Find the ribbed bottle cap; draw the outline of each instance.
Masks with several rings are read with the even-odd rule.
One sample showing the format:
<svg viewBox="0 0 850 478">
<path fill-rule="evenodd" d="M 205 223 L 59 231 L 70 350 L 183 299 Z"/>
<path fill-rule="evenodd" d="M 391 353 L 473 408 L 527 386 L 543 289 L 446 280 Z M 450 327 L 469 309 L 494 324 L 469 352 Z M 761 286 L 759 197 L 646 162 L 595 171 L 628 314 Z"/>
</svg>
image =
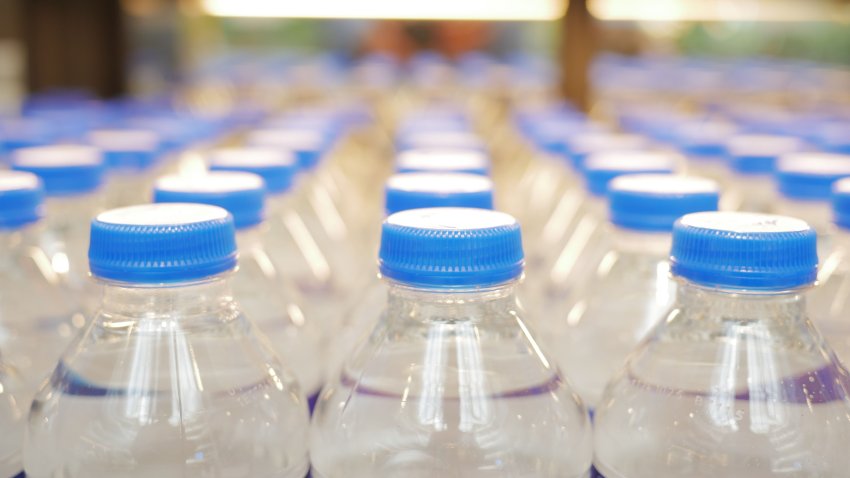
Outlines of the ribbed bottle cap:
<svg viewBox="0 0 850 478">
<path fill-rule="evenodd" d="M 483 176 L 471 174 L 439 173 L 404 173 L 392 176 L 387 181 L 385 190 L 386 196 L 386 213 L 390 214 L 409 209 L 448 207 L 493 209 L 493 184 L 491 180 Z"/>
<path fill-rule="evenodd" d="M 748 175 L 763 174 L 770 174 L 775 171 L 777 158 L 787 154 L 799 151 L 802 147 L 802 143 L 799 139 L 787 136 L 771 135 L 737 135 L 728 140 L 726 145 L 730 168 L 737 173 Z"/>
<path fill-rule="evenodd" d="M 778 161 L 776 178 L 779 186 L 779 191 L 784 197 L 801 200 L 826 201 L 830 199 L 833 183 L 842 178 L 850 176 L 850 156 L 837 154 L 823 153 L 794 153 L 783 157 Z"/>
<path fill-rule="evenodd" d="M 379 264 L 382 275 L 396 281 L 416 286 L 443 288 L 478 287 L 498 284 L 520 276 L 523 268 L 524 259 L 519 225 L 513 217 L 504 213 L 480 209 L 458 208 L 430 208 L 403 211 L 390 216 L 383 222 Z"/>
<path fill-rule="evenodd" d="M 587 190 L 594 196 L 601 197 L 607 193 L 610 181 L 619 176 L 628 174 L 665 173 L 672 173 L 676 168 L 676 158 L 669 154 L 657 152 L 623 151 L 621 152 L 607 152 L 595 154 L 587 158 L 584 170 L 584 177 Z"/>
<path fill-rule="evenodd" d="M 300 168 L 311 169 L 318 165 L 322 155 L 329 146 L 327 135 L 318 130 L 288 128 L 286 129 L 266 129 L 256 130 L 248 134 L 247 143 L 252 146 L 275 148 L 295 152 Z"/>
<path fill-rule="evenodd" d="M 566 146 L 567 152 L 570 156 L 573 166 L 576 171 L 580 171 L 584 169 L 586 158 L 593 154 L 605 152 L 634 151 L 644 150 L 651 146 L 650 141 L 647 137 L 633 134 L 611 133 L 600 133 L 592 132 L 588 133 L 577 134 L 566 142 Z"/>
<path fill-rule="evenodd" d="M 475 174 L 485 176 L 489 175 L 490 163 L 489 157 L 481 151 L 466 149 L 434 148 L 416 149 L 403 152 L 398 155 L 396 161 L 396 168 L 398 173 L 419 172 L 446 172 Z"/>
<path fill-rule="evenodd" d="M 610 220 L 613 224 L 622 228 L 641 231 L 666 232 L 672 231 L 674 222 L 684 215 L 697 212 L 717 210 L 719 198 L 719 188 L 716 182 L 704 178 L 676 175 L 639 174 L 621 176 L 610 182 L 608 195 Z"/>
<path fill-rule="evenodd" d="M 89 260 L 92 274 L 100 278 L 133 283 L 167 283 L 206 278 L 233 269 L 238 261 L 233 218 L 222 208 L 199 204 L 153 204 L 114 209 L 100 214 L 92 221 Z"/>
<path fill-rule="evenodd" d="M 271 194 L 279 194 L 288 191 L 293 185 L 299 170 L 298 162 L 296 156 L 292 153 L 284 150 L 271 148 L 227 148 L 213 151 L 210 156 L 210 169 L 214 171 L 232 171 L 252 173 L 261 176 L 265 182 L 267 191 Z"/>
<path fill-rule="evenodd" d="M 154 203 L 198 203 L 217 206 L 223 208 L 232 214 L 236 228 L 241 229 L 251 227 L 261 223 L 264 219 L 265 188 L 262 178 L 255 174 L 239 172 L 212 172 L 203 175 L 193 176 L 170 175 L 160 178 L 156 183 L 154 189 Z"/>
<path fill-rule="evenodd" d="M 430 148 L 441 149 L 458 149 L 473 150 L 483 152 L 487 150 L 486 146 L 478 135 L 469 131 L 456 130 L 452 131 L 429 131 L 418 131 L 406 134 L 400 137 L 397 142 L 397 148 L 401 151 L 416 149 L 426 149 Z"/>
<path fill-rule="evenodd" d="M 43 216 L 43 208 L 44 190 L 38 177 L 30 173 L 19 171 L 0 171 L 0 230 L 16 229 L 37 221 Z"/>
<path fill-rule="evenodd" d="M 44 185 L 45 191 L 48 196 L 71 196 L 89 193 L 99 188 L 103 182 L 104 168 L 103 161 L 100 151 L 92 147 L 76 145 L 55 145 L 20 149 L 14 153 L 13 169 L 30 172 L 39 176 Z"/>
<path fill-rule="evenodd" d="M 835 182 L 833 186 L 832 203 L 834 222 L 838 227 L 846 230 L 850 229 L 850 178 L 845 178 Z"/>
<path fill-rule="evenodd" d="M 752 290 L 785 290 L 813 283 L 816 278 L 818 261 L 816 243 L 816 233 L 803 220 L 782 216 L 735 212 L 705 212 L 686 215 L 675 223 L 673 231 L 673 242 L 671 254 L 671 269 L 674 274 L 697 284 L 713 287 Z"/>
</svg>

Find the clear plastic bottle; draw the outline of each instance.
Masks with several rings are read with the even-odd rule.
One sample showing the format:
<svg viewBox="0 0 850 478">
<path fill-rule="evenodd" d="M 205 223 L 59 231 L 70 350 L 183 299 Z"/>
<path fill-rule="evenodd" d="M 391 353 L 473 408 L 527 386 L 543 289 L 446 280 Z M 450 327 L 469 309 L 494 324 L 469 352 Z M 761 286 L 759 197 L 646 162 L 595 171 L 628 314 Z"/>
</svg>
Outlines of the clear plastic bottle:
<svg viewBox="0 0 850 478">
<path fill-rule="evenodd" d="M 308 416 L 305 400 L 294 381 L 232 299 L 229 276 L 237 261 L 233 218 L 222 208 L 199 204 L 156 204 L 116 209 L 102 213 L 93 221 L 90 254 L 91 273 L 103 283 L 103 297 L 96 316 L 63 356 L 49 383 L 44 386 L 33 403 L 24 445 L 24 466 L 28 478 L 71 477 L 181 478 L 189 476 L 302 478 L 308 471 L 306 436 Z"/>
<path fill-rule="evenodd" d="M 385 184 L 385 209 L 387 215 L 406 210 L 439 207 L 454 207 L 488 209 L 493 209 L 493 184 L 491 180 L 480 175 L 457 173 L 402 173 L 390 177 Z M 328 352 L 329 364 L 327 370 L 330 378 L 334 379 L 343 362 L 352 352 L 357 343 L 374 328 L 378 319 L 374 312 L 382 307 L 386 300 L 387 294 L 386 284 L 377 274 L 372 276 L 367 286 L 345 313 L 341 326 L 332 336 Z M 376 238 L 375 248 L 370 253 L 375 254 L 380 238 Z"/>
<path fill-rule="evenodd" d="M 143 129 L 118 129 L 114 130 L 94 130 L 88 136 L 89 143 L 103 152 L 104 159 L 107 169 L 108 180 L 105 203 L 107 208 L 115 208 L 144 203 L 149 200 L 149 192 L 161 166 L 160 138 L 154 131 Z"/>
<path fill-rule="evenodd" d="M 776 206 L 776 190 L 772 175 L 776 169 L 777 158 L 802 150 L 803 144 L 799 139 L 787 136 L 767 135 L 737 135 L 730 138 L 726 145 L 728 160 L 727 165 L 732 175 L 729 191 L 724 197 L 723 210 L 736 210 L 760 213 L 772 213 Z"/>
<path fill-rule="evenodd" d="M 311 455 L 314 476 L 324 478 L 396 477 L 419 478 L 440 476 L 448 478 L 511 477 L 587 477 L 591 462 L 590 425 L 586 410 L 527 328 L 515 294 L 517 281 L 522 273 L 523 258 L 519 226 L 511 216 L 500 212 L 461 208 L 412 209 L 388 216 L 383 225 L 379 268 L 388 288 L 386 299 L 377 327 L 347 360 L 338 378 L 326 385 L 315 412 L 311 432 Z"/>
<path fill-rule="evenodd" d="M 836 181 L 844 177 L 850 177 L 850 155 L 844 155 L 825 153 L 803 152 L 786 155 L 778 160 L 775 178 L 779 195 L 776 207 L 777 213 L 803 219 L 818 233 L 818 254 L 822 259 L 831 255 L 833 228 L 830 201 L 832 186 Z"/>
<path fill-rule="evenodd" d="M 848 376 L 811 322 L 807 312 L 807 294 L 817 275 L 816 233 L 802 220 L 781 216 L 727 212 L 704 212 L 684 216 L 674 226 L 670 268 L 678 284 L 675 303 L 664 319 L 633 352 L 617 377 L 608 385 L 595 417 L 595 466 L 606 478 L 691 478 L 748 477 L 838 478 L 847 476 L 850 460 L 845 447 L 850 437 L 850 400 L 847 389 Z"/>
<path fill-rule="evenodd" d="M 669 278 L 668 260 L 673 222 L 687 213 L 717 210 L 719 193 L 717 184 L 710 180 L 687 176 L 646 174 L 621 176 L 611 181 L 608 194 L 608 220 L 612 227 L 610 245 L 586 277 L 559 307 L 549 308 L 549 317 L 539 325 L 565 376 L 590 409 L 596 407 L 607 383 L 621 367 L 627 356 L 670 307 L 675 293 L 674 284 Z"/>
<path fill-rule="evenodd" d="M 223 207 L 233 216 L 237 232 L 236 238 L 240 257 L 238 269 L 232 279 L 234 295 L 241 309 L 269 340 L 272 348 L 298 379 L 312 409 L 324 379 L 321 329 L 314 319 L 307 314 L 301 297 L 285 263 L 275 263 L 267 246 L 268 231 L 264 226 L 266 189 L 263 180 L 259 175 L 243 172 L 211 172 L 206 175 L 194 177 L 182 176 L 166 176 L 156 181 L 153 194 L 155 202 L 200 203 Z"/>
<path fill-rule="evenodd" d="M 43 181 L 46 193 L 46 226 L 40 242 L 41 248 L 46 255 L 43 259 L 48 262 L 43 266 L 49 268 L 59 281 L 79 295 L 77 303 L 89 307 L 84 302 L 91 301 L 96 294 L 94 282 L 89 279 L 87 252 L 89 241 L 89 222 L 103 207 L 104 164 L 101 153 L 96 148 L 74 145 L 57 145 L 22 149 L 16 152 L 13 164 L 13 169 L 34 173 Z"/>
</svg>

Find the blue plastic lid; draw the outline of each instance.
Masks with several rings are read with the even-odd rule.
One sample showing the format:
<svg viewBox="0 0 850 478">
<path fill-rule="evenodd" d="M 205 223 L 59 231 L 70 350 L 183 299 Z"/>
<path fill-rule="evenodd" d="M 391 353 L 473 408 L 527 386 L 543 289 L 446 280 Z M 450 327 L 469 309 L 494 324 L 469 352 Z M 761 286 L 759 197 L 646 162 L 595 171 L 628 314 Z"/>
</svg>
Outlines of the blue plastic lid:
<svg viewBox="0 0 850 478">
<path fill-rule="evenodd" d="M 457 288 L 482 287 L 505 282 L 520 276 L 523 270 L 524 258 L 519 224 L 513 217 L 505 213 L 481 209 L 461 208 L 430 208 L 402 211 L 389 216 L 383 223 L 379 262 L 381 275 L 396 281 L 415 286 L 431 288 Z"/>
<path fill-rule="evenodd" d="M 386 197 L 385 209 L 388 215 L 401 211 L 411 209 L 442 207 L 452 207 L 493 209 L 493 184 L 491 180 L 483 176 L 472 174 L 438 173 L 405 173 L 392 176 L 387 180 L 385 189 Z"/>
<path fill-rule="evenodd" d="M 831 196 L 833 183 L 842 178 L 850 176 L 850 155 L 845 155 L 825 153 L 797 153 L 783 156 L 777 163 L 776 179 L 778 183 L 780 195 L 793 200 L 814 201 L 828 201 Z"/>
<path fill-rule="evenodd" d="M 751 290 L 777 291 L 790 289 L 810 284 L 816 280 L 818 263 L 815 231 L 805 222 L 799 219 L 782 216 L 736 212 L 705 212 L 686 215 L 674 224 L 671 257 L 671 270 L 673 274 L 694 283 L 711 287 Z"/>
<path fill-rule="evenodd" d="M 156 164 L 159 156 L 160 140 L 160 135 L 151 130 L 139 129 L 117 129 L 113 130 L 93 130 L 88 136 L 89 143 L 102 151 L 107 168 L 114 169 L 141 171 L 148 170 Z"/>
<path fill-rule="evenodd" d="M 37 221 L 43 217 L 43 209 L 44 191 L 40 180 L 35 174 L 19 171 L 0 171 L 0 230 L 17 229 Z"/>
<path fill-rule="evenodd" d="M 566 142 L 566 150 L 575 171 L 583 171 L 586 159 L 591 155 L 604 152 L 637 151 L 645 150 L 651 146 L 650 140 L 644 136 L 631 134 L 596 132 L 589 132 L 575 135 Z"/>
<path fill-rule="evenodd" d="M 684 215 L 697 212 L 718 210 L 719 186 L 713 181 L 705 178 L 676 175 L 638 174 L 621 176 L 610 182 L 608 195 L 610 220 L 613 224 L 622 228 L 641 231 L 660 232 L 671 232 L 675 221 Z"/>
<path fill-rule="evenodd" d="M 270 148 L 248 148 L 231 148 L 215 150 L 210 154 L 210 170 L 215 171 L 232 171 L 252 173 L 258 175 L 263 178 L 268 193 L 272 195 L 284 193 L 293 186 L 299 171 L 298 160 L 292 152 Z"/>
<path fill-rule="evenodd" d="M 274 148 L 295 152 L 300 168 L 309 169 L 316 167 L 330 145 L 328 137 L 319 130 L 288 128 L 286 129 L 266 129 L 256 130 L 248 134 L 247 143 L 251 146 Z"/>
<path fill-rule="evenodd" d="M 475 174 L 485 176 L 489 175 L 490 165 L 489 157 L 483 152 L 478 150 L 462 149 L 435 148 L 431 149 L 416 149 L 403 152 L 396 157 L 396 169 L 398 173 L 421 172 L 446 172 Z"/>
<path fill-rule="evenodd" d="M 95 191 L 103 184 L 104 168 L 102 156 L 99 150 L 88 146 L 72 145 L 56 145 L 18 149 L 15 153 L 13 159 L 13 169 L 32 173 L 37 175 L 42 180 L 47 197 L 61 197 L 87 194 Z"/>
<path fill-rule="evenodd" d="M 157 203 L 199 203 L 217 206 L 226 209 L 233 217 L 236 229 L 248 228 L 261 223 L 265 216 L 265 187 L 262 178 L 255 174 L 240 172 L 211 172 L 205 175 L 191 176 L 172 175 L 159 178 L 154 187 L 153 201 Z"/>
<path fill-rule="evenodd" d="M 237 251 L 233 218 L 227 211 L 221 208 L 202 204 L 151 204 L 115 209 L 101 213 L 92 221 L 89 254 L 89 262 L 92 274 L 100 278 L 132 283 L 169 283 L 200 279 L 232 270 L 237 265 Z"/>
<path fill-rule="evenodd" d="M 726 148 L 729 159 L 729 167 L 738 174 L 747 175 L 756 175 L 771 174 L 775 171 L 777 159 L 787 154 L 799 151 L 802 147 L 802 143 L 799 139 L 787 136 L 771 135 L 737 135 L 729 139 L 726 144 Z"/>
<path fill-rule="evenodd" d="M 676 169 L 676 158 L 669 154 L 658 152 L 623 151 L 619 152 L 613 152 L 597 153 L 586 159 L 584 170 L 584 176 L 586 189 L 592 196 L 601 197 L 606 195 L 610 181 L 617 177 L 628 174 L 671 173 Z"/>
<path fill-rule="evenodd" d="M 833 186 L 832 201 L 832 206 L 834 219 L 834 223 L 839 227 L 846 230 L 850 230 L 850 177 L 836 181 Z"/>
</svg>

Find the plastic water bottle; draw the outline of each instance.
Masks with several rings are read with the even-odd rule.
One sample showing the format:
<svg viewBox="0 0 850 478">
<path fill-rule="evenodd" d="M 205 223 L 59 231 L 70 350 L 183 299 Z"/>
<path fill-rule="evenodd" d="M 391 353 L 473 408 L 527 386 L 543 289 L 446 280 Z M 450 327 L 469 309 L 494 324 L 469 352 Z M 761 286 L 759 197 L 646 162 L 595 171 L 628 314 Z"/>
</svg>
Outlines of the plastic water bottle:
<svg viewBox="0 0 850 478">
<path fill-rule="evenodd" d="M 811 292 L 811 313 L 814 321 L 846 368 L 850 365 L 850 324 L 847 319 L 850 308 L 850 249 L 850 178 L 837 181 L 833 186 L 832 203 L 835 230 L 831 253 L 821 261 L 818 277 L 818 286 Z"/>
<path fill-rule="evenodd" d="M 818 256 L 824 258 L 830 256 L 832 244 L 832 215 L 830 200 L 833 184 L 841 178 L 850 176 L 850 155 L 843 155 L 824 153 L 796 153 L 783 156 L 777 164 L 776 180 L 780 197 L 777 202 L 776 213 L 800 218 L 806 221 L 818 234 Z"/>
<path fill-rule="evenodd" d="M 591 409 L 596 407 L 607 383 L 621 367 L 628 355 L 645 335 L 654 327 L 671 305 L 675 293 L 674 284 L 669 278 L 668 260 L 673 224 L 679 217 L 692 212 L 716 210 L 719 198 L 718 185 L 710 180 L 687 176 L 646 174 L 621 176 L 611 181 L 608 194 L 608 221 L 611 226 L 609 246 L 596 264 L 590 268 L 591 274 L 580 283 L 560 307 L 550 309 L 550 319 L 540 326 L 557 358 L 559 366 L 576 391 Z"/>
<path fill-rule="evenodd" d="M 232 280 L 233 292 L 240 307 L 268 338 L 273 349 L 287 366 L 291 367 L 312 408 L 323 382 L 324 373 L 321 349 L 321 330 L 313 319 L 306 314 L 301 297 L 285 263 L 275 263 L 266 244 L 267 232 L 263 227 L 265 212 L 265 187 L 262 178 L 253 174 L 241 172 L 213 172 L 197 177 L 179 176 L 165 176 L 155 183 L 154 202 L 201 203 L 225 208 L 233 216 L 237 233 L 236 237 L 240 256 L 239 267 Z"/>
<path fill-rule="evenodd" d="M 668 314 L 631 355 L 621 372 L 608 386 L 595 415 L 595 466 L 606 478 L 727 477 L 844 477 L 850 464 L 845 444 L 850 437 L 850 398 L 847 390 L 848 376 L 807 316 L 807 294 L 817 275 L 816 234 L 804 221 L 782 216 L 726 212 L 705 212 L 684 216 L 674 226 L 670 268 L 678 283 L 675 302 Z"/>
<path fill-rule="evenodd" d="M 101 153 L 92 147 L 73 145 L 58 145 L 21 149 L 16 152 L 13 164 L 14 169 L 33 173 L 40 177 L 44 185 L 47 197 L 46 204 L 46 228 L 40 245 L 46 254 L 44 267 L 51 270 L 58 280 L 85 297 L 86 302 L 92 298 L 94 285 L 88 276 L 87 250 L 89 242 L 89 222 L 103 207 L 104 166 Z"/>
<path fill-rule="evenodd" d="M 213 171 L 238 171 L 256 174 L 264 178 L 267 195 L 265 226 L 268 230 L 264 237 L 268 252 L 273 262 L 286 271 L 286 275 L 294 280 L 304 300 L 304 306 L 308 317 L 327 325 L 338 322 L 341 314 L 340 305 L 346 298 L 344 286 L 339 283 L 332 267 L 331 261 L 296 209 L 295 187 L 299 169 L 293 153 L 277 149 L 256 147 L 217 149 L 210 153 L 209 167 Z"/>
<path fill-rule="evenodd" d="M 802 150 L 803 144 L 799 139 L 787 136 L 761 135 L 735 135 L 726 143 L 728 158 L 727 164 L 732 176 L 730 183 L 730 191 L 724 197 L 724 209 L 763 213 L 774 212 L 776 201 L 776 194 L 773 176 L 778 158 Z"/>
<path fill-rule="evenodd" d="M 443 172 L 475 174 L 483 176 L 488 176 L 491 168 L 490 159 L 483 151 L 471 149 L 437 148 L 430 148 L 426 149 L 413 149 L 402 152 L 396 157 L 396 171 L 400 173 L 423 172 Z"/>
<path fill-rule="evenodd" d="M 386 182 L 385 191 L 385 209 L 387 216 L 404 210 L 440 207 L 449 207 L 493 209 L 493 184 L 491 180 L 480 175 L 456 173 L 403 173 L 391 176 Z M 349 308 L 343 319 L 342 326 L 333 336 L 328 352 L 330 364 L 327 369 L 330 377 L 334 379 L 343 362 L 351 353 L 359 341 L 365 337 L 376 325 L 378 318 L 374 311 L 381 309 L 387 298 L 387 285 L 378 275 L 372 275 L 368 285 Z"/>
<path fill-rule="evenodd" d="M 688 158 L 688 171 L 694 174 L 716 180 L 722 185 L 726 184 L 729 178 L 728 170 L 726 164 L 726 145 L 732 136 L 737 133 L 737 128 L 733 125 L 728 123 L 708 120 L 695 120 L 678 125 L 674 130 L 672 142 L 674 147 Z"/>
<path fill-rule="evenodd" d="M 106 194 L 106 208 L 115 208 L 147 202 L 150 189 L 158 173 L 161 156 L 159 136 L 153 130 L 137 129 L 126 129 L 124 130 L 96 130 L 89 133 L 88 140 L 90 144 L 102 151 L 108 174 L 108 184 Z"/>
<path fill-rule="evenodd" d="M 90 262 L 93 275 L 102 282 L 104 291 L 99 309 L 86 331 L 67 350 L 48 384 L 39 392 L 33 404 L 24 445 L 24 464 L 27 477 L 164 477 L 209 476 L 302 478 L 308 471 L 306 437 L 308 416 L 305 401 L 294 381 L 232 299 L 229 279 L 237 260 L 233 219 L 224 209 L 200 204 L 157 204 L 115 209 L 100 214 L 92 223 Z"/>
<path fill-rule="evenodd" d="M 591 459 L 590 424 L 586 410 L 527 328 L 515 294 L 517 281 L 522 273 L 523 257 L 519 225 L 508 214 L 478 209 L 438 208 L 409 210 L 390 215 L 383 224 L 379 271 L 389 287 L 384 308 L 372 312 L 380 318 L 377 327 L 347 360 L 338 378 L 326 385 L 316 409 L 311 431 L 311 456 L 314 476 L 325 478 L 396 477 L 587 477 Z"/>
</svg>

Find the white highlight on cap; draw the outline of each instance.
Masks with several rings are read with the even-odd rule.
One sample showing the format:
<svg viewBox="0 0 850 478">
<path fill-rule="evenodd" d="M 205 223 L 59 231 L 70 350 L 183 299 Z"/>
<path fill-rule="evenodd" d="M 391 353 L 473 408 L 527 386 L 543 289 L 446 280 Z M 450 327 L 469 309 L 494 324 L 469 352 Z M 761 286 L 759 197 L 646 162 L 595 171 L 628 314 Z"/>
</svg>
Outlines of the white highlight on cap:
<svg viewBox="0 0 850 478">
<path fill-rule="evenodd" d="M 223 193 L 263 189 L 265 183 L 261 177 L 255 174 L 244 172 L 214 171 L 200 175 L 171 175 L 162 177 L 157 180 L 155 186 L 155 190 L 188 193 Z"/>
<path fill-rule="evenodd" d="M 614 179 L 609 186 L 609 190 L 615 190 L 642 193 L 649 195 L 675 195 L 719 193 L 719 187 L 717 183 L 709 179 L 693 176 L 666 174 L 640 174 L 620 176 Z"/>
<path fill-rule="evenodd" d="M 103 223 L 122 225 L 152 226 L 165 225 L 175 225 L 194 224 L 227 218 L 228 213 L 225 209 L 215 206 L 193 203 L 160 203 L 132 206 L 110 210 L 97 215 L 96 220 Z"/>
<path fill-rule="evenodd" d="M 298 128 L 288 128 L 284 129 L 262 129 L 253 131 L 249 133 L 246 140 L 249 145 L 298 150 L 304 149 L 308 150 L 320 148 L 324 141 L 324 136 L 320 131 Z"/>
<path fill-rule="evenodd" d="M 222 167 L 261 167 L 292 166 L 298 163 L 295 156 L 292 152 L 279 149 L 264 147 L 245 147 L 243 148 L 224 148 L 215 150 L 210 153 L 210 164 Z"/>
<path fill-rule="evenodd" d="M 20 171 L 0 171 L 0 191 L 13 191 L 35 189 L 39 188 L 40 182 L 39 177 L 31 173 Z"/>
<path fill-rule="evenodd" d="M 676 133 L 679 138 L 691 144 L 707 144 L 724 143 L 738 131 L 733 125 L 728 123 L 712 121 L 694 121 L 680 125 Z"/>
<path fill-rule="evenodd" d="M 18 149 L 14 154 L 14 163 L 19 166 L 44 168 L 76 166 L 96 166 L 102 163 L 101 151 L 93 147 L 78 145 L 54 145 Z"/>
<path fill-rule="evenodd" d="M 677 163 L 675 156 L 664 152 L 642 151 L 611 151 L 596 153 L 588 157 L 585 163 L 585 169 L 590 170 L 631 171 L 654 170 L 661 170 L 665 169 L 672 170 L 676 169 Z"/>
<path fill-rule="evenodd" d="M 153 152 L 159 147 L 160 139 L 158 134 L 153 131 L 142 129 L 117 129 L 113 130 L 98 130 L 92 131 L 89 135 L 89 142 L 93 145 L 102 150 L 110 152 Z"/>
<path fill-rule="evenodd" d="M 799 139 L 794 137 L 777 135 L 736 135 L 729 139 L 727 143 L 727 149 L 732 156 L 776 157 L 801 150 L 803 145 Z"/>
<path fill-rule="evenodd" d="M 474 150 L 433 148 L 435 149 L 416 149 L 403 152 L 397 156 L 396 162 L 399 169 L 404 169 L 422 171 L 456 171 L 482 169 L 489 169 L 489 158 L 483 152 Z"/>
<path fill-rule="evenodd" d="M 426 208 L 402 211 L 391 215 L 386 219 L 388 224 L 405 227 L 430 230 L 471 230 L 488 229 L 516 224 L 516 219 L 512 216 L 502 212 L 471 208 Z"/>
<path fill-rule="evenodd" d="M 415 148 L 483 148 L 483 142 L 478 136 L 473 133 L 461 131 L 424 131 L 422 132 L 414 132 L 404 135 L 403 141 L 407 144 Z"/>
<path fill-rule="evenodd" d="M 457 173 L 403 173 L 391 176 L 387 181 L 386 185 L 388 189 L 412 192 L 436 193 L 443 194 L 484 192 L 493 190 L 493 182 L 489 179 L 480 175 Z"/>
<path fill-rule="evenodd" d="M 573 152 L 581 154 L 587 154 L 599 151 L 620 151 L 639 150 L 647 148 L 650 144 L 650 140 L 646 137 L 640 135 L 630 134 L 589 132 L 589 133 L 575 135 L 570 141 L 570 148 Z"/>
<path fill-rule="evenodd" d="M 821 175 L 826 176 L 830 176 L 846 174 L 850 175 L 850 155 L 835 154 L 831 153 L 810 152 L 808 153 L 795 153 L 789 154 L 780 158 L 777 164 L 778 171 L 788 173 L 796 173 L 817 176 Z"/>
<path fill-rule="evenodd" d="M 690 227 L 740 233 L 780 233 L 805 231 L 812 229 L 805 221 L 792 217 L 776 215 L 739 212 L 720 212 L 715 211 L 695 213 L 686 215 L 680 219 L 682 225 Z"/>
<path fill-rule="evenodd" d="M 836 194 L 842 194 L 840 195 L 850 194 L 850 178 L 844 178 L 833 183 L 833 193 Z"/>
</svg>

